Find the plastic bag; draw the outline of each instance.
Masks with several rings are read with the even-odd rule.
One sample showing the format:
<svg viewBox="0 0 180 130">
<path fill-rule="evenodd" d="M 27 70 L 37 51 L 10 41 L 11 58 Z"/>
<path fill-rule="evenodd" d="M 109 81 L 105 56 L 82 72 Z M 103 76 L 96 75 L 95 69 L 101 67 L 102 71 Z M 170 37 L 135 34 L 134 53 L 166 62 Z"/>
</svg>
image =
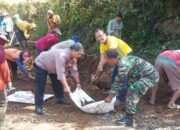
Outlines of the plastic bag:
<svg viewBox="0 0 180 130">
<path fill-rule="evenodd" d="M 114 110 L 114 106 L 116 99 L 116 97 L 113 98 L 111 102 L 112 103 L 108 103 L 103 100 L 101 101 L 96 102 L 88 95 L 81 89 L 80 88 L 76 88 L 76 90 L 72 93 L 69 94 L 71 99 L 76 105 L 76 106 L 84 112 L 89 113 L 97 114 L 101 114 L 109 112 Z M 85 105 L 86 102 L 90 102 L 89 104 Z"/>
</svg>

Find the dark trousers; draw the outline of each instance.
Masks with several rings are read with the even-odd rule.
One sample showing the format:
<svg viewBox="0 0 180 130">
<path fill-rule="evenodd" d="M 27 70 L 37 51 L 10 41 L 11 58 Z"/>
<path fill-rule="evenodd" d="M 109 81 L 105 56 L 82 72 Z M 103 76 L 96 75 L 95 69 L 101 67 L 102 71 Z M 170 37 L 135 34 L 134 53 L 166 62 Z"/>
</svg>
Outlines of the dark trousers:
<svg viewBox="0 0 180 130">
<path fill-rule="evenodd" d="M 41 106 L 43 105 L 44 91 L 47 79 L 48 72 L 45 70 L 41 68 L 36 65 L 36 81 L 35 96 L 35 105 Z M 57 79 L 57 75 L 55 74 L 49 74 L 50 79 L 51 79 L 53 91 L 57 99 L 64 98 L 63 93 L 63 87 L 59 80 Z"/>
<path fill-rule="evenodd" d="M 127 75 L 124 80 L 124 86 L 123 84 L 122 89 L 120 89 L 117 97 L 116 98 L 121 101 L 123 101 L 125 98 L 127 91 L 128 87 L 128 83 L 129 79 Z M 118 65 L 115 65 L 112 70 L 111 77 L 111 82 L 113 83 L 117 74 L 118 74 Z"/>
<path fill-rule="evenodd" d="M 24 35 L 23 31 L 20 30 L 16 27 L 15 29 L 16 37 L 19 43 L 19 47 L 23 49 L 27 49 L 27 45 L 25 36 Z"/>
<path fill-rule="evenodd" d="M 16 80 L 17 78 L 17 64 L 15 62 L 8 60 L 7 61 L 12 74 L 13 80 Z"/>
</svg>

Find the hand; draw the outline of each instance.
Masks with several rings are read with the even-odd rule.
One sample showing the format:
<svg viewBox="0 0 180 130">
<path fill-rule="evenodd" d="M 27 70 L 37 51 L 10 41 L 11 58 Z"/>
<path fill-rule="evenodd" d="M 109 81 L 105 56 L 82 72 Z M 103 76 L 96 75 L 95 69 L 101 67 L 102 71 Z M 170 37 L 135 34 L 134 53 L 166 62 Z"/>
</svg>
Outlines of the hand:
<svg viewBox="0 0 180 130">
<path fill-rule="evenodd" d="M 77 88 L 81 88 L 81 84 L 77 83 L 76 86 Z"/>
<path fill-rule="evenodd" d="M 103 66 L 101 64 L 99 67 L 98 65 L 98 70 L 96 70 L 100 72 L 103 71 Z"/>
<path fill-rule="evenodd" d="M 94 74 L 92 74 L 91 77 L 91 82 L 92 82 L 97 79 L 97 76 Z"/>
<path fill-rule="evenodd" d="M 113 97 L 111 96 L 109 96 L 105 98 L 105 102 L 110 103 L 111 102 Z"/>
<path fill-rule="evenodd" d="M 64 90 L 64 92 L 69 93 L 70 93 L 70 88 L 69 87 L 65 87 Z"/>
<path fill-rule="evenodd" d="M 28 77 L 34 80 L 36 78 L 30 74 L 29 75 Z"/>
</svg>

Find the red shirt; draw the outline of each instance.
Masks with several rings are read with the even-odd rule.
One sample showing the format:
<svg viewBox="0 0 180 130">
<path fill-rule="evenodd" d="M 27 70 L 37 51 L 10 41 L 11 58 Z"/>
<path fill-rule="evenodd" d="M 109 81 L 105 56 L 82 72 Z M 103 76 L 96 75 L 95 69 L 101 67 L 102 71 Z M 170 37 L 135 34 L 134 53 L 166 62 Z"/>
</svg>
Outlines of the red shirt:
<svg viewBox="0 0 180 130">
<path fill-rule="evenodd" d="M 41 37 L 41 38 L 37 40 L 36 44 L 36 48 L 40 51 L 46 51 L 50 49 L 53 45 L 59 42 L 60 42 L 60 40 L 59 36 L 55 35 L 57 34 L 51 33 L 49 33 L 43 37 Z"/>
<path fill-rule="evenodd" d="M 174 51 L 176 50 L 169 50 L 165 51 L 158 56 L 160 56 L 173 60 L 179 67 L 180 65 L 180 50 Z"/>
</svg>

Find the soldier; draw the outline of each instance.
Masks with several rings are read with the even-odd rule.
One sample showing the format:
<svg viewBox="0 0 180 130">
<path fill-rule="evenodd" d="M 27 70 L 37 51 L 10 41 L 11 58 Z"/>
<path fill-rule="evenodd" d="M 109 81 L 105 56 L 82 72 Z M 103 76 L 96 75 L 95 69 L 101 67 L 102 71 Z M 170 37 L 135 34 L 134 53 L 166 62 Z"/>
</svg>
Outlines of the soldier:
<svg viewBox="0 0 180 130">
<path fill-rule="evenodd" d="M 122 58 L 118 57 L 118 53 L 114 50 L 109 50 L 107 53 L 107 55 L 106 62 L 111 65 L 118 65 L 118 75 L 116 75 L 115 80 L 112 85 L 111 88 L 110 95 L 106 98 L 105 99 L 106 102 L 111 102 L 112 98 L 117 95 L 117 94 L 122 87 L 125 81 L 124 77 L 129 76 L 129 78 L 134 78 L 137 80 L 132 82 L 131 80 L 129 81 L 130 85 L 128 88 L 127 92 L 125 109 L 126 113 L 126 114 L 123 118 L 116 121 L 116 124 L 121 125 L 133 126 L 133 115 L 138 111 L 137 107 L 137 103 L 138 103 L 140 98 L 145 94 L 146 94 L 147 90 L 151 88 L 156 85 L 159 79 L 159 77 L 158 73 L 152 65 L 146 61 L 138 57 L 134 56 L 127 56 L 126 58 Z"/>
</svg>

